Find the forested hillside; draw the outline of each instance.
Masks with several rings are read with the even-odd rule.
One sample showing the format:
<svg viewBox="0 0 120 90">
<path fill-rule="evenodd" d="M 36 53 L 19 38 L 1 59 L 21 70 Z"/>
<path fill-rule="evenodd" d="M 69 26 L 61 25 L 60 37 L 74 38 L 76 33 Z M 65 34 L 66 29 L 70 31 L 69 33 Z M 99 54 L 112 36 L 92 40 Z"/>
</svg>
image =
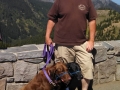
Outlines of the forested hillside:
<svg viewBox="0 0 120 90">
<path fill-rule="evenodd" d="M 43 43 L 43 41 L 46 23 L 47 23 L 47 15 L 48 11 L 52 4 L 53 3 L 44 2 L 36 0 L 0 0 L 0 31 L 2 36 L 3 42 L 7 42 L 10 46 L 19 45 L 34 43 Z"/>
<path fill-rule="evenodd" d="M 120 13 L 117 12 L 113 10 L 97 10 L 98 17 L 97 20 L 97 26 L 96 39 L 97 41 L 101 41 L 102 39 L 102 41 L 107 40 L 105 41 L 110 40 L 120 40 Z"/>
</svg>

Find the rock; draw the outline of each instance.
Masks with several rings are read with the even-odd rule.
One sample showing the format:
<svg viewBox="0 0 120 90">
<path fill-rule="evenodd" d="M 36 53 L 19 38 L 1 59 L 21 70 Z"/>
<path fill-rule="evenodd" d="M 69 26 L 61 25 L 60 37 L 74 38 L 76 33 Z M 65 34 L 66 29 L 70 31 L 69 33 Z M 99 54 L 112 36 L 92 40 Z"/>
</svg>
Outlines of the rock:
<svg viewBox="0 0 120 90">
<path fill-rule="evenodd" d="M 38 68 L 37 65 L 37 64 L 28 63 L 23 61 L 18 61 L 17 63 L 16 61 L 14 68 L 15 68 L 14 73 L 15 82 L 27 82 L 31 80 L 37 73 L 38 70 L 36 69 Z"/>
<path fill-rule="evenodd" d="M 7 90 L 5 89 L 6 87 L 6 79 L 0 79 L 0 90 Z"/>
<path fill-rule="evenodd" d="M 8 62 L 4 63 L 0 63 L 0 78 L 13 76 L 13 67 L 12 63 Z"/>
</svg>

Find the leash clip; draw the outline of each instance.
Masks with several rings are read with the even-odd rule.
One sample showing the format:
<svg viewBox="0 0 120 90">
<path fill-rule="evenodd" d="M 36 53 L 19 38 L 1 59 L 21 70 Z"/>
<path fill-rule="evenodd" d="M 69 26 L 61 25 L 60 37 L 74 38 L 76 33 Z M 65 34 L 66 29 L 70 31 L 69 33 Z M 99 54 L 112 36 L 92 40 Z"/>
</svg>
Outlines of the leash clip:
<svg viewBox="0 0 120 90">
<path fill-rule="evenodd" d="M 51 81 L 50 84 L 53 84 L 51 85 L 56 86 L 56 84 L 55 83 Z"/>
</svg>

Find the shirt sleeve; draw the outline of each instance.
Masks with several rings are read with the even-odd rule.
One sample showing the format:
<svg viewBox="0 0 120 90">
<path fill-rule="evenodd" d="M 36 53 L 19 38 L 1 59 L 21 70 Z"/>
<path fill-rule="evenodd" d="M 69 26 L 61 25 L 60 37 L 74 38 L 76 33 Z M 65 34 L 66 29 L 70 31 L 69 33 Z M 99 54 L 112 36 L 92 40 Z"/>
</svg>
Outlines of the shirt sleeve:
<svg viewBox="0 0 120 90">
<path fill-rule="evenodd" d="M 96 9 L 95 9 L 93 4 L 91 0 L 88 0 L 89 4 L 89 10 L 88 17 L 88 21 L 95 20 L 97 17 Z"/>
<path fill-rule="evenodd" d="M 51 21 L 57 22 L 58 18 L 58 8 L 59 0 L 55 0 L 55 1 L 49 11 L 47 15 L 48 17 L 48 19 L 53 20 Z"/>
</svg>

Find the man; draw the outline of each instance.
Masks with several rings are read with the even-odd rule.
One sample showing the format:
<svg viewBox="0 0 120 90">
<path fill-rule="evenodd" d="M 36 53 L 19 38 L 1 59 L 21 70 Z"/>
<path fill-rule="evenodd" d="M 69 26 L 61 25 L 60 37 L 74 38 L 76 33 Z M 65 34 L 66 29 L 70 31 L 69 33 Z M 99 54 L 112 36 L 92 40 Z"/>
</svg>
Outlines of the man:
<svg viewBox="0 0 120 90">
<path fill-rule="evenodd" d="M 69 62 L 73 62 L 75 58 L 75 60 L 79 65 L 82 71 L 83 79 L 81 80 L 82 82 L 82 90 L 87 90 L 89 85 L 90 80 L 93 79 L 93 65 L 92 61 L 93 55 L 92 57 L 91 50 L 92 50 L 94 46 L 94 42 L 96 27 L 96 19 L 97 15 L 91 0 L 56 0 L 51 8 L 48 13 L 48 17 L 49 19 L 47 25 L 46 33 L 45 38 L 47 46 L 48 45 L 50 45 L 54 40 L 56 51 L 55 50 L 56 58 L 61 57 L 65 59 L 65 60 Z M 86 39 L 86 34 L 87 24 L 89 27 L 90 34 L 89 36 L 89 40 Z M 50 36 L 54 26 L 54 38 L 52 42 L 52 40 L 50 37 Z M 88 25 L 87 23 L 88 21 Z"/>
</svg>

